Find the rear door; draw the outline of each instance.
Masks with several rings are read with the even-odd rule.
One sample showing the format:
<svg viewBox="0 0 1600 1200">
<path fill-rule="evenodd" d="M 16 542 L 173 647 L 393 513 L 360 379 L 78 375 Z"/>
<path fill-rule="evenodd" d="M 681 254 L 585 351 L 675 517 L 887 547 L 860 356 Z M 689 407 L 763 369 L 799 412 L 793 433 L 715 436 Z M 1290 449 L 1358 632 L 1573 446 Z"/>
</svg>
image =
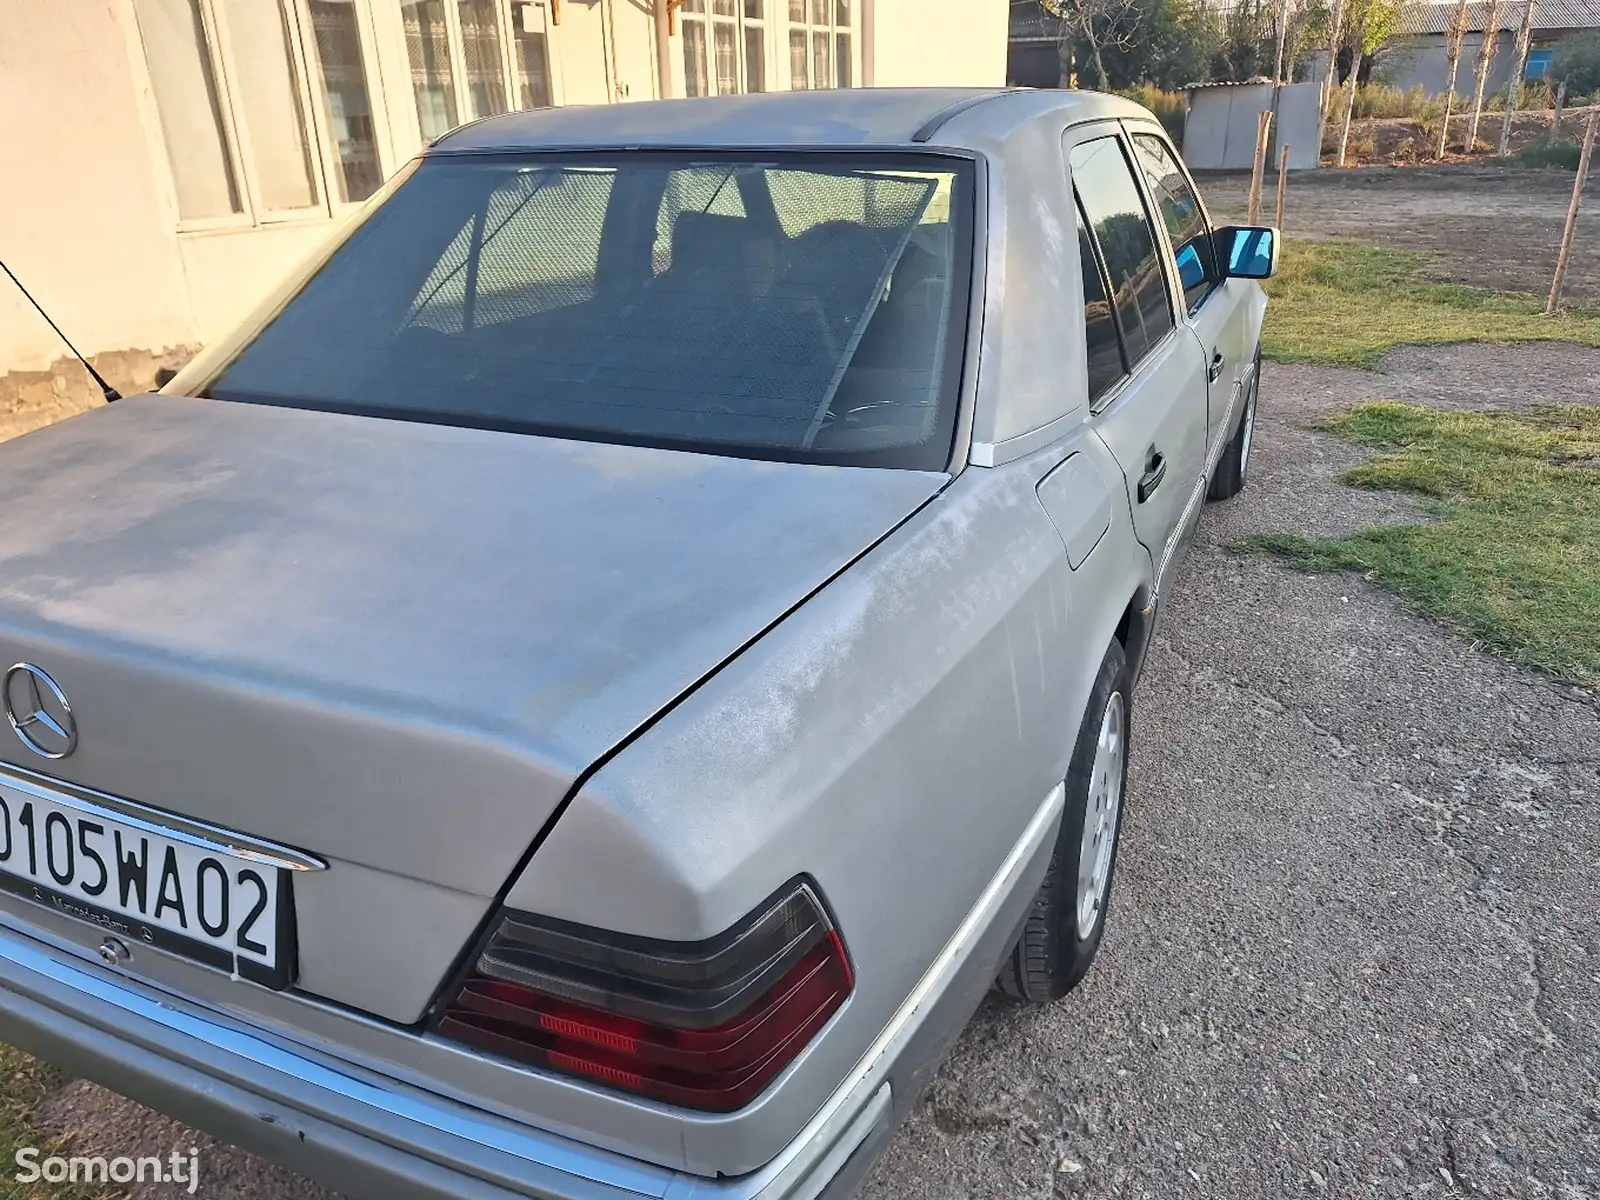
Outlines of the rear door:
<svg viewBox="0 0 1600 1200">
<path fill-rule="evenodd" d="M 1088 337 L 1090 391 L 1095 427 L 1124 469 L 1136 531 L 1156 564 L 1157 590 L 1176 562 L 1202 496 L 1207 442 L 1206 361 L 1199 340 L 1175 312 L 1165 253 L 1136 181 L 1131 148 L 1115 125 L 1092 125 L 1068 131 L 1066 147 L 1078 212 L 1078 231 Z"/>
<path fill-rule="evenodd" d="M 1152 127 L 1127 126 L 1152 209 L 1161 215 L 1167 251 L 1181 294 L 1187 320 L 1207 358 L 1208 392 L 1208 445 L 1214 459 L 1220 445 L 1229 436 L 1236 400 L 1251 368 L 1253 347 L 1247 345 L 1247 311 L 1242 295 L 1248 284 L 1243 280 L 1223 281 L 1215 259 L 1211 225 L 1195 186 L 1165 135 Z"/>
</svg>

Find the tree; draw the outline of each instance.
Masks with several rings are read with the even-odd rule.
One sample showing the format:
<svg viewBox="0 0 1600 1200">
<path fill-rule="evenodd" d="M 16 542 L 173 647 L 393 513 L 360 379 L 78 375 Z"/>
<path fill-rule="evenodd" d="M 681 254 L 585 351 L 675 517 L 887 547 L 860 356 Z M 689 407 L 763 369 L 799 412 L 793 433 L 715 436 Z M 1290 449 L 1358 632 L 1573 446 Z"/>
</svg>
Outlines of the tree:
<svg viewBox="0 0 1600 1200">
<path fill-rule="evenodd" d="M 1338 61 L 1342 42 L 1344 15 L 1346 0 L 1333 0 L 1333 9 L 1328 18 L 1328 61 L 1319 103 L 1319 116 L 1317 138 L 1318 166 L 1321 161 L 1324 129 L 1331 112 L 1338 85 Z"/>
<path fill-rule="evenodd" d="M 1284 82 L 1285 53 L 1290 19 L 1291 0 L 1278 0 L 1277 12 L 1274 19 L 1275 39 L 1275 54 L 1272 80 L 1275 87 Z"/>
<path fill-rule="evenodd" d="M 1449 68 L 1448 82 L 1445 91 L 1445 108 L 1442 121 L 1438 157 L 1443 158 L 1447 145 L 1448 128 L 1454 97 L 1454 91 L 1468 18 L 1468 0 L 1461 0 L 1447 30 L 1446 45 Z"/>
<path fill-rule="evenodd" d="M 1146 40 L 1148 55 L 1145 78 L 1168 90 L 1180 89 L 1190 84 L 1209 81 L 1212 77 L 1212 60 L 1218 37 L 1215 17 L 1204 0 L 1157 0 L 1149 6 L 1150 24 Z"/>
<path fill-rule="evenodd" d="M 1475 150 L 1485 97 L 1490 65 L 1497 52 L 1500 28 L 1500 0 L 1488 0 L 1488 14 L 1480 34 L 1474 106 L 1466 147 L 1469 153 Z"/>
<path fill-rule="evenodd" d="M 1263 0 L 1239 0 L 1221 13 L 1218 45 L 1213 68 L 1213 77 L 1238 81 L 1265 76 L 1272 70 L 1274 37 L 1275 6 Z"/>
<path fill-rule="evenodd" d="M 1038 0 L 1045 11 L 1060 20 L 1064 45 L 1070 41 L 1080 42 L 1088 49 L 1088 57 L 1095 69 L 1100 90 L 1109 91 L 1112 85 L 1104 60 L 1104 52 L 1107 47 L 1123 48 L 1132 44 L 1136 30 L 1139 0 Z"/>
<path fill-rule="evenodd" d="M 1299 67 L 1308 64 L 1314 48 L 1328 38 L 1330 26 L 1334 18 L 1333 8 L 1324 0 L 1307 3 L 1303 1 L 1290 9 L 1286 42 L 1286 61 L 1284 82 L 1293 82 Z M 1339 0 L 1333 0 L 1337 7 Z"/>
<path fill-rule="evenodd" d="M 1217 39 L 1214 20 L 1202 0 L 1145 0 L 1132 15 L 1132 35 L 1116 44 L 1100 44 L 1100 60 L 1112 89 L 1120 90 L 1148 82 L 1166 90 L 1176 90 L 1211 78 L 1212 59 Z M 1065 50 L 1080 62 L 1093 63 L 1093 48 L 1085 41 L 1070 37 Z"/>
<path fill-rule="evenodd" d="M 1566 84 L 1568 96 L 1588 94 L 1600 89 L 1600 34 L 1589 33 L 1568 38 L 1557 44 L 1548 78 L 1555 84 Z"/>
<path fill-rule="evenodd" d="M 1507 98 L 1498 153 L 1500 157 L 1505 157 L 1509 152 L 1513 118 L 1518 102 L 1526 67 L 1535 16 L 1535 0 L 1526 0 L 1524 18 L 1516 42 L 1516 57 L 1508 84 Z"/>
<path fill-rule="evenodd" d="M 1346 109 L 1337 162 L 1339 166 L 1345 165 L 1349 134 L 1353 113 L 1360 64 L 1364 58 L 1369 58 L 1402 31 L 1405 0 L 1346 0 L 1345 13 L 1346 44 L 1352 52 L 1351 68 L 1349 72 Z"/>
</svg>

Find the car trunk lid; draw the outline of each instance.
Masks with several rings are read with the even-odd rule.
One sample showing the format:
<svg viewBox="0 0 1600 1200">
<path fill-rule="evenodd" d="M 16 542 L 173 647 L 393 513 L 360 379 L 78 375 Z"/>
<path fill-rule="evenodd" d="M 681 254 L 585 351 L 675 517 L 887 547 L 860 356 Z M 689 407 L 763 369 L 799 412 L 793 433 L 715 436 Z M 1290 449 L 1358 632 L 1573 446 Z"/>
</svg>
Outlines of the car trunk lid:
<svg viewBox="0 0 1600 1200">
<path fill-rule="evenodd" d="M 152 394 L 132 399 L 0 447 L 0 658 L 38 663 L 69 696 L 80 738 L 72 756 L 46 764 L 1 726 L 0 760 L 180 815 L 312 852 L 331 863 L 325 879 L 296 879 L 303 985 L 335 999 L 408 1020 L 426 1003 L 424 980 L 436 982 L 578 776 L 926 501 L 947 478 L 934 473 L 776 463 Z M 343 982 L 385 974 L 360 958 L 402 946 L 411 960 L 404 985 Z M 454 914 L 432 935 L 378 927 L 390 920 L 426 925 L 429 911 Z M 349 884 L 359 878 L 365 895 L 390 897 L 383 905 L 355 903 Z"/>
</svg>

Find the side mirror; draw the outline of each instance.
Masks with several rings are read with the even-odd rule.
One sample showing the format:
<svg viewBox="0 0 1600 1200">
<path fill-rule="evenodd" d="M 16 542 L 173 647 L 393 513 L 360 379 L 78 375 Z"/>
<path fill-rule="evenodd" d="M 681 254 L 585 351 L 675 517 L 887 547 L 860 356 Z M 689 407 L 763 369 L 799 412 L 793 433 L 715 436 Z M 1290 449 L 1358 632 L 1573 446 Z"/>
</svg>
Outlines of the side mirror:
<svg viewBox="0 0 1600 1200">
<path fill-rule="evenodd" d="M 1185 292 L 1206 282 L 1206 268 L 1194 243 L 1185 244 L 1177 253 L 1176 260 L 1181 286 Z"/>
<path fill-rule="evenodd" d="M 1217 258 L 1225 276 L 1252 279 L 1265 279 L 1277 273 L 1279 233 L 1274 227 L 1248 226 L 1230 226 L 1217 230 L 1214 236 Z"/>
<path fill-rule="evenodd" d="M 160 367 L 155 371 L 154 380 L 154 385 L 156 389 L 160 389 L 175 378 L 178 372 L 174 369 L 169 367 Z"/>
</svg>

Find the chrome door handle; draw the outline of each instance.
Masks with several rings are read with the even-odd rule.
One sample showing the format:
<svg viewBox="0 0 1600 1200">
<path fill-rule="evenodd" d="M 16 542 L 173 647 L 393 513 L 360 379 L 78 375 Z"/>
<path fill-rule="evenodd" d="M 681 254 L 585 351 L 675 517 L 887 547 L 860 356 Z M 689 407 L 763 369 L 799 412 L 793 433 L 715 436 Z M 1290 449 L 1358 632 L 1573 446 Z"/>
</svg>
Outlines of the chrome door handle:
<svg viewBox="0 0 1600 1200">
<path fill-rule="evenodd" d="M 1225 361 L 1223 355 L 1218 351 L 1213 354 L 1208 373 L 1208 382 L 1216 382 L 1223 370 L 1225 365 Z"/>
</svg>

